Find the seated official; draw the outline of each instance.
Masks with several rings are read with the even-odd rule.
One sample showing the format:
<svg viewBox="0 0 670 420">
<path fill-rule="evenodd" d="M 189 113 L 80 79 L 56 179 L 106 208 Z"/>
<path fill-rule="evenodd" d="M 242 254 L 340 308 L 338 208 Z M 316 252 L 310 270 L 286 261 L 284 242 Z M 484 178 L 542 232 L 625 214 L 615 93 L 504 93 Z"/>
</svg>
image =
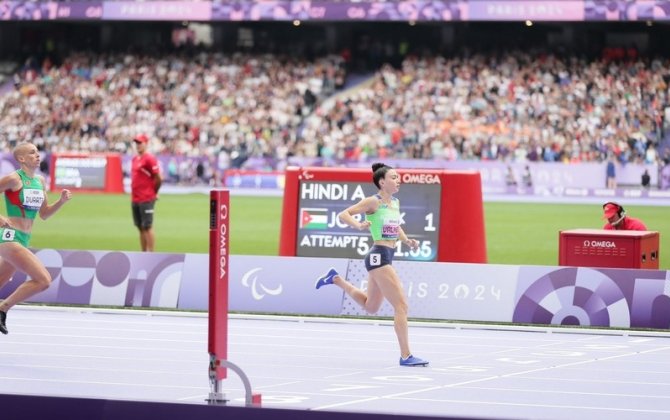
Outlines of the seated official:
<svg viewBox="0 0 670 420">
<path fill-rule="evenodd" d="M 608 202 L 603 205 L 604 214 L 603 219 L 607 219 L 607 222 L 602 229 L 609 230 L 629 230 L 646 231 L 647 229 L 645 224 L 641 220 L 628 216 L 627 215 L 624 209 L 620 204 L 613 202 Z"/>
</svg>

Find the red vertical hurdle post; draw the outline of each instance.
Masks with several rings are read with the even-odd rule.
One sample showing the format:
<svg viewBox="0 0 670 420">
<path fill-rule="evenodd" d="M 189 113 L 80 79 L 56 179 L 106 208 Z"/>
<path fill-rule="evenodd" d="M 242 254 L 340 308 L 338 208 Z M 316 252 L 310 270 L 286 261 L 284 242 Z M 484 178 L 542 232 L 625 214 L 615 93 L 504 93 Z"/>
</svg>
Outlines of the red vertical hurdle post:
<svg viewBox="0 0 670 420">
<path fill-rule="evenodd" d="M 221 392 L 221 381 L 227 377 L 226 361 L 228 356 L 227 351 L 228 326 L 229 270 L 229 220 L 230 200 L 229 191 L 225 190 L 210 191 L 209 274 L 209 298 L 208 349 L 210 360 L 209 368 L 210 392 L 208 401 L 210 404 L 225 403 L 225 396 Z"/>
</svg>

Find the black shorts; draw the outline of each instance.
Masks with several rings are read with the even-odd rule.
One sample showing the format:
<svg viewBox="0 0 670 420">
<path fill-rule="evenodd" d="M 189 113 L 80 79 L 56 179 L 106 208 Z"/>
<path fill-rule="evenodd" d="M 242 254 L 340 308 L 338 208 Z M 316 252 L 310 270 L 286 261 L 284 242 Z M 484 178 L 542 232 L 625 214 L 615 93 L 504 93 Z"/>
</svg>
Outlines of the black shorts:
<svg viewBox="0 0 670 420">
<path fill-rule="evenodd" d="M 373 246 L 368 253 L 365 258 L 365 265 L 368 272 L 374 269 L 379 268 L 383 266 L 392 264 L 393 256 L 396 248 L 392 248 L 385 246 L 377 245 L 373 245 Z"/>
<path fill-rule="evenodd" d="M 133 203 L 131 204 L 133 219 L 135 226 L 142 229 L 148 229 L 152 227 L 153 221 L 154 209 L 155 201 L 149 201 L 151 202 Z"/>
</svg>

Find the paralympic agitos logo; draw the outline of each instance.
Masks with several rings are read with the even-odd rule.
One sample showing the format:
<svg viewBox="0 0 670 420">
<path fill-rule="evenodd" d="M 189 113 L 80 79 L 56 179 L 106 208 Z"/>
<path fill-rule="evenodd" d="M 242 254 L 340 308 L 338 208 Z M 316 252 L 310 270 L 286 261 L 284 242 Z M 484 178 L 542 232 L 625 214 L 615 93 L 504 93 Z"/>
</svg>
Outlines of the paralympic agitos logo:
<svg viewBox="0 0 670 420">
<path fill-rule="evenodd" d="M 275 288 L 269 288 L 264 285 L 258 278 L 257 274 L 263 269 L 259 267 L 250 270 L 244 274 L 241 281 L 243 286 L 250 288 L 254 300 L 259 300 L 263 299 L 267 295 L 276 296 L 281 294 L 283 290 L 283 286 L 280 284 Z"/>
</svg>

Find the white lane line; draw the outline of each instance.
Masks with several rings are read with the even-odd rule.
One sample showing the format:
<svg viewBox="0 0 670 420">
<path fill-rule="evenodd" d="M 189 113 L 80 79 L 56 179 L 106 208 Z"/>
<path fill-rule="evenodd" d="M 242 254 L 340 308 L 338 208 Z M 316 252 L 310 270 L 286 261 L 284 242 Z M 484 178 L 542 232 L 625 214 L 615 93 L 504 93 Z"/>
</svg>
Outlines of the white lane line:
<svg viewBox="0 0 670 420">
<path fill-rule="evenodd" d="M 640 352 L 628 353 L 597 359 L 591 359 L 568 363 L 560 365 L 545 367 L 500 375 L 491 376 L 439 386 L 434 386 L 421 389 L 356 400 L 352 400 L 334 404 L 323 405 L 313 408 L 313 410 L 323 410 L 335 408 L 383 399 L 389 399 L 407 397 L 407 396 L 436 390 L 460 387 L 466 385 L 470 385 L 499 379 L 530 374 L 540 372 L 544 372 L 565 367 L 577 366 L 605 360 L 609 360 L 636 355 L 636 354 L 651 353 L 670 349 L 670 347 L 664 347 Z M 528 404 L 519 403 L 514 405 L 524 406 Z M 471 402 L 476 404 L 476 401 Z M 505 403 L 499 403 L 504 405 Z"/>
<path fill-rule="evenodd" d="M 575 391 L 565 391 L 553 389 L 548 390 L 544 390 L 536 388 L 521 388 L 517 387 L 513 388 L 505 387 L 506 388 L 498 387 L 473 387 L 463 386 L 462 389 L 483 390 L 502 392 L 512 392 L 517 393 L 521 392 L 528 393 L 558 395 L 556 394 L 567 395 L 592 396 L 611 397 L 633 398 L 666 399 L 670 399 L 670 395 L 658 395 L 636 394 L 610 393 L 595 392 Z M 418 398 L 415 400 L 422 400 L 422 398 Z M 630 384 L 640 384 L 631 382 Z M 670 385 L 670 384 L 661 384 L 664 385 Z"/>
<path fill-rule="evenodd" d="M 588 383 L 605 384 L 612 385 L 617 384 L 638 385 L 642 385 L 665 386 L 670 385 L 670 383 L 666 382 L 635 381 L 623 380 L 613 380 L 591 379 L 572 378 L 550 377 L 544 376 L 542 377 L 528 376 L 523 378 L 524 379 L 544 381 L 556 381 L 569 382 Z"/>
<path fill-rule="evenodd" d="M 580 410 L 611 411 L 618 412 L 624 412 L 644 414 L 670 414 L 670 409 L 627 408 L 618 408 L 598 406 L 569 405 L 549 404 L 521 403 L 493 401 L 473 400 L 431 399 L 407 399 L 413 401 L 420 401 L 471 405 L 481 405 L 504 406 L 538 408 L 555 408 L 563 410 L 573 409 Z M 572 413 L 569 418 L 577 418 L 576 413 Z"/>
<path fill-rule="evenodd" d="M 202 377 L 203 375 L 192 371 L 158 370 L 134 369 L 114 367 L 83 367 L 43 365 L 36 365 L 32 364 L 28 365 L 20 364 L 14 364 L 8 365 L 4 364 L 0 364 L 0 366 L 5 366 L 9 368 L 46 369 L 59 370 L 64 370 L 70 372 L 74 371 L 85 372 L 105 372 L 126 373 L 149 374 L 160 374 L 182 376 Z"/>
<path fill-rule="evenodd" d="M 349 371 L 346 373 L 336 375 L 332 375 L 324 377 L 324 379 L 329 380 L 342 378 L 344 377 L 368 373 L 367 371 L 359 370 L 357 371 Z"/>
<path fill-rule="evenodd" d="M 0 381 L 6 380 L 9 381 L 13 381 L 14 383 L 23 382 L 33 383 L 37 382 L 52 383 L 61 385 L 66 384 L 100 385 L 107 386 L 139 387 L 144 388 L 155 388 L 178 389 L 199 390 L 205 388 L 200 386 L 172 385 L 151 383 L 152 384 L 147 384 L 136 382 L 116 382 L 81 380 L 71 380 L 62 378 L 54 379 L 39 379 L 20 377 L 0 376 Z"/>
<path fill-rule="evenodd" d="M 59 343 L 29 342 L 21 342 L 20 346 L 33 346 L 31 347 L 45 346 L 59 348 L 70 348 L 93 349 L 107 349 L 116 351 L 123 350 L 128 350 L 144 352 L 149 351 L 156 351 L 156 349 L 152 347 L 139 347 L 125 346 L 103 345 L 81 344 Z M 196 353 L 207 356 L 203 349 L 175 348 L 169 349 L 161 349 L 161 351 L 166 352 L 192 353 Z M 81 356 L 76 355 L 77 357 Z"/>
</svg>

